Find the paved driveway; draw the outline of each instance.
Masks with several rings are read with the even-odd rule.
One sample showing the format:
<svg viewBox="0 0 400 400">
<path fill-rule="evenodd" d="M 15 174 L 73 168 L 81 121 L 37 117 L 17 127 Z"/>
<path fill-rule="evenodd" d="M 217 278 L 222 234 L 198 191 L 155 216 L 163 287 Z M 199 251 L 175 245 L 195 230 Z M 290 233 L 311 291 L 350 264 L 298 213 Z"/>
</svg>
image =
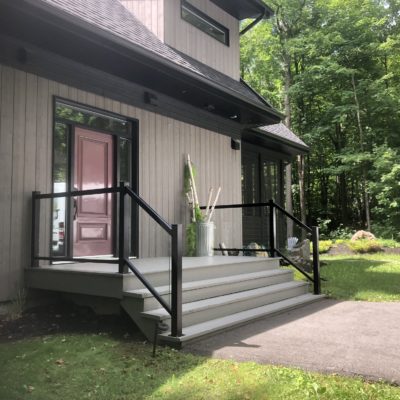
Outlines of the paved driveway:
<svg viewBox="0 0 400 400">
<path fill-rule="evenodd" d="M 258 321 L 236 329 L 222 333 L 187 346 L 184 350 L 218 358 L 300 367 L 305 370 L 352 375 L 362 375 L 369 379 L 381 379 L 400 384 L 400 303 L 381 303 L 323 300 L 317 303 L 270 318 Z"/>
</svg>

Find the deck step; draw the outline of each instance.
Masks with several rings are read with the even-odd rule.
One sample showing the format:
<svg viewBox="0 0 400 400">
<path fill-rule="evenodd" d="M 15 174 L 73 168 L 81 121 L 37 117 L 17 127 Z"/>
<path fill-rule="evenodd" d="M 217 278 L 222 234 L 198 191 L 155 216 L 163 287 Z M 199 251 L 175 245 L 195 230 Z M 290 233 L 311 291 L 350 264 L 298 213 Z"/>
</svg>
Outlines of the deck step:
<svg viewBox="0 0 400 400">
<path fill-rule="evenodd" d="M 194 324 L 183 329 L 183 336 L 178 338 L 170 336 L 170 331 L 159 335 L 159 342 L 173 346 L 180 347 L 190 342 L 201 339 L 224 330 L 239 326 L 258 319 L 268 317 L 294 309 L 318 301 L 326 297 L 323 295 L 304 294 L 284 300 L 232 314 L 200 323 Z"/>
<path fill-rule="evenodd" d="M 189 326 L 246 310 L 251 309 L 280 301 L 289 298 L 298 296 L 308 292 L 309 285 L 305 282 L 292 281 L 273 285 L 211 298 L 183 304 L 182 309 L 183 328 Z M 168 324 L 170 323 L 170 316 L 164 308 L 158 308 L 157 310 L 145 311 L 141 313 L 144 318 L 162 321 Z"/>
<path fill-rule="evenodd" d="M 291 281 L 293 276 L 292 270 L 275 269 L 258 272 L 249 273 L 191 282 L 184 282 L 182 286 L 182 291 L 183 303 L 188 303 L 210 298 L 217 297 L 234 293 L 273 285 Z M 147 289 L 137 289 L 135 290 L 126 291 L 122 294 L 126 297 L 142 300 L 143 304 L 143 311 L 147 311 L 159 308 L 159 303 Z M 170 301 L 170 296 L 171 288 L 169 285 L 155 288 L 162 298 L 168 302 Z"/>
<path fill-rule="evenodd" d="M 270 270 L 279 268 L 279 258 L 241 257 L 216 256 L 214 257 L 201 257 L 185 258 L 183 265 L 183 282 L 191 282 L 210 279 L 262 271 Z M 171 264 L 165 261 L 163 265 L 154 264 L 151 260 L 147 263 L 143 258 L 138 265 L 139 270 L 154 287 L 166 286 L 170 280 Z M 142 284 L 131 274 L 125 278 L 123 291 L 128 291 L 143 288 Z"/>
</svg>

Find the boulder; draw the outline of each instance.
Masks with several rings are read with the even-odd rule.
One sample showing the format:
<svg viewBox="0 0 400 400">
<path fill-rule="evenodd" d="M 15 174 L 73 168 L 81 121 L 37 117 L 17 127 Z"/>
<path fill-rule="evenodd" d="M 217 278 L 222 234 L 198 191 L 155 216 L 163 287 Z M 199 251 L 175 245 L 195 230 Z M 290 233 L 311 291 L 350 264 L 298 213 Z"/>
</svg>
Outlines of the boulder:
<svg viewBox="0 0 400 400">
<path fill-rule="evenodd" d="M 359 230 L 361 231 L 358 231 L 352 236 L 351 241 L 356 241 L 362 239 L 371 240 L 375 240 L 376 238 L 373 234 L 367 231 Z"/>
</svg>

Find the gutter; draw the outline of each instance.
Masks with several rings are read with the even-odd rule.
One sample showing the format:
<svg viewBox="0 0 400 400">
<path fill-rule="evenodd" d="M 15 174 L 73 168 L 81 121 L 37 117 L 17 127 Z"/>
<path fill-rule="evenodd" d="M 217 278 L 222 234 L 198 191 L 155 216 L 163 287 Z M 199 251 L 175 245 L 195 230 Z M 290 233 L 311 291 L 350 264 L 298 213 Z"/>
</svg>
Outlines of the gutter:
<svg viewBox="0 0 400 400">
<path fill-rule="evenodd" d="M 274 14 L 272 10 L 268 8 L 264 7 L 262 11 L 258 17 L 256 18 L 247 26 L 241 31 L 240 32 L 240 36 L 244 35 L 245 34 L 257 25 L 262 20 L 271 18 Z"/>
</svg>

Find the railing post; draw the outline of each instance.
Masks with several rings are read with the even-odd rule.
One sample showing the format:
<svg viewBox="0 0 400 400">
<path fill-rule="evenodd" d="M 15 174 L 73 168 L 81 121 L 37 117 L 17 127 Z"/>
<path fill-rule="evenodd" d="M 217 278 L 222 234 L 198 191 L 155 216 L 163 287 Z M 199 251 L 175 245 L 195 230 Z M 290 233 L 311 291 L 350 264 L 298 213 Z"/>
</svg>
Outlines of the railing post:
<svg viewBox="0 0 400 400">
<path fill-rule="evenodd" d="M 314 288 L 314 294 L 318 295 L 319 294 L 321 293 L 321 286 L 320 271 L 319 248 L 319 227 L 317 226 L 313 226 L 312 228 L 312 232 L 313 254 L 313 266 Z"/>
<path fill-rule="evenodd" d="M 31 237 L 31 267 L 39 267 L 39 260 L 36 259 L 39 255 L 40 230 L 40 199 L 37 198 L 38 195 L 40 195 L 40 191 L 32 191 L 32 214 Z"/>
<path fill-rule="evenodd" d="M 182 256 L 183 252 L 182 247 L 182 225 L 172 224 L 172 241 L 171 245 L 172 267 L 172 290 L 171 307 L 172 311 L 171 322 L 171 336 L 176 337 L 182 336 Z"/>
<path fill-rule="evenodd" d="M 270 249 L 271 257 L 275 257 L 276 255 L 275 248 L 276 250 L 276 230 L 277 232 L 276 225 L 276 211 L 275 209 L 273 200 L 271 200 L 267 203 L 269 203 L 269 245 Z"/>
<path fill-rule="evenodd" d="M 130 228 L 129 219 L 129 215 L 127 212 L 129 205 L 129 200 L 126 195 L 126 189 L 125 191 L 126 183 L 124 182 L 120 182 L 119 201 L 119 232 L 118 241 L 119 263 L 119 274 L 128 273 L 128 268 L 126 264 L 125 259 L 129 259 L 129 232 Z"/>
</svg>

